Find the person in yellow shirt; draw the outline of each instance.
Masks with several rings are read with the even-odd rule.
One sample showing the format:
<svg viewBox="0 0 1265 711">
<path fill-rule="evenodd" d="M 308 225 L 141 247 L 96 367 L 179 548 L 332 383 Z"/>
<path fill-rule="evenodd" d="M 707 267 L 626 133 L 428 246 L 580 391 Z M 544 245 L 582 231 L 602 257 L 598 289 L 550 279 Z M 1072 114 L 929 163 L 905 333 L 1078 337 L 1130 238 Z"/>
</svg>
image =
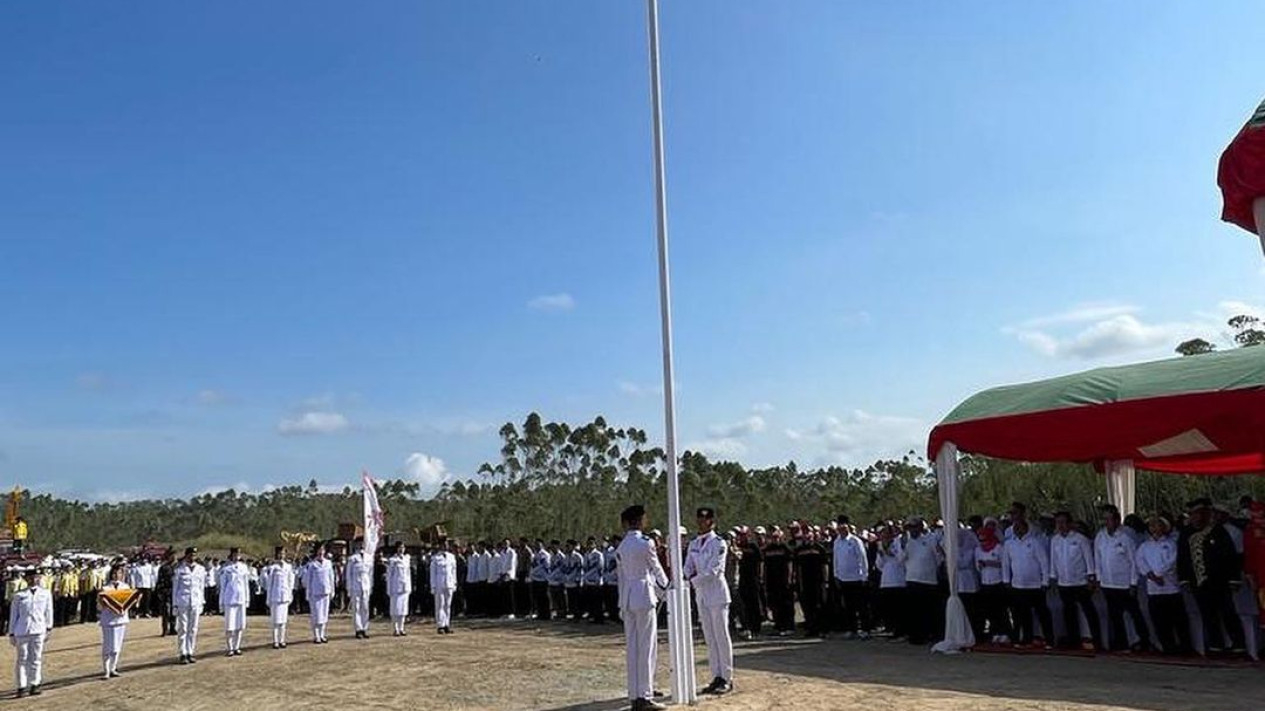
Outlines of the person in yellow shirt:
<svg viewBox="0 0 1265 711">
<path fill-rule="evenodd" d="M 15 520 L 12 526 L 13 552 L 20 555 L 24 553 L 29 533 L 29 528 L 27 523 L 23 517 L 19 516 Z"/>
<path fill-rule="evenodd" d="M 60 594 L 57 600 L 57 611 L 59 612 L 62 626 L 68 625 L 76 621 L 78 616 L 79 596 L 79 570 L 75 565 L 67 563 L 62 569 L 58 582 L 58 590 Z"/>
</svg>

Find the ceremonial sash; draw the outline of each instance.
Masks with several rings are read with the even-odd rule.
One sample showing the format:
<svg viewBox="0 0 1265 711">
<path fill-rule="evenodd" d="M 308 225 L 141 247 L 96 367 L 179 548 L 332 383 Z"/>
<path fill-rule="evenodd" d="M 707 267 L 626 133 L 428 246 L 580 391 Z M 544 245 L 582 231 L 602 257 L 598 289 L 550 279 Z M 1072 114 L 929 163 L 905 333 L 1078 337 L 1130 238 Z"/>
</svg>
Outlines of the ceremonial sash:
<svg viewBox="0 0 1265 711">
<path fill-rule="evenodd" d="M 117 615 L 122 615 L 135 606 L 141 597 L 141 592 L 134 588 L 102 590 L 98 596 L 99 605 Z"/>
</svg>

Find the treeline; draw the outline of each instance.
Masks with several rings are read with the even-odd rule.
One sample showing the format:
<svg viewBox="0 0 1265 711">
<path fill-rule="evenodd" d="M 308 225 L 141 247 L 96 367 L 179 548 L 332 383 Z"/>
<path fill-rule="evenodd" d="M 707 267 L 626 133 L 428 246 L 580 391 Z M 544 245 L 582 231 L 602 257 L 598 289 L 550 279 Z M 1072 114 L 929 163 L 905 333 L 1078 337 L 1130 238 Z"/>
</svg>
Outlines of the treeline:
<svg viewBox="0 0 1265 711">
<path fill-rule="evenodd" d="M 474 478 L 447 483 L 431 498 L 421 498 L 416 483 L 398 480 L 380 482 L 379 496 L 386 513 L 387 529 L 412 540 L 430 524 L 441 523 L 455 537 L 581 537 L 615 531 L 620 510 L 632 501 L 648 504 L 654 526 L 665 527 L 666 495 L 663 450 L 649 445 L 644 429 L 612 427 L 602 417 L 580 426 L 545 421 L 533 412 L 521 425 L 507 424 L 499 431 L 502 443 L 499 460 L 482 465 Z M 281 531 L 333 536 L 339 523 L 359 521 L 361 501 L 358 488 L 327 494 L 313 482 L 259 493 L 227 491 L 188 498 L 89 504 L 26 491 L 20 509 L 31 525 L 33 545 L 42 550 L 78 547 L 115 551 L 150 540 L 171 544 L 234 540 L 259 553 L 280 542 Z M 937 485 L 926 461 L 912 452 L 902 459 L 878 461 L 864 468 L 827 467 L 803 469 L 794 464 L 751 470 L 734 461 L 713 462 L 698 452 L 682 455 L 681 494 L 687 522 L 695 505 L 717 506 L 723 523 L 765 524 L 803 518 L 820 521 L 844 512 L 861 521 L 913 515 L 937 516 Z M 1097 521 L 1096 505 L 1105 501 L 1105 481 L 1087 464 L 1032 464 L 968 457 L 963 463 L 961 513 L 997 514 L 1017 499 L 1045 512 L 1066 508 L 1084 520 Z M 1265 495 L 1263 477 L 1187 477 L 1139 472 L 1137 498 L 1140 512 L 1175 512 L 1197 495 L 1233 504 L 1241 494 Z"/>
</svg>

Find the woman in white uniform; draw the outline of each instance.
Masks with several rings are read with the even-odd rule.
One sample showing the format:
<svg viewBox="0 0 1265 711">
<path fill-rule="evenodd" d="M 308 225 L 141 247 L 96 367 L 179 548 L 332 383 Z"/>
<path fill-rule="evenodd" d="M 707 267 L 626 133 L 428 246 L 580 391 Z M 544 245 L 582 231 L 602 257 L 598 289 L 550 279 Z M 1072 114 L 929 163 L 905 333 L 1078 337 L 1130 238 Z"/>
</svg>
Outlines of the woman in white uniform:
<svg viewBox="0 0 1265 711">
<path fill-rule="evenodd" d="M 246 613 L 249 602 L 249 569 L 240 559 L 240 552 L 238 548 L 230 548 L 229 558 L 221 567 L 218 575 L 219 599 L 219 607 L 224 619 L 227 652 L 226 657 L 242 656 L 241 644 L 246 626 Z"/>
<path fill-rule="evenodd" d="M 398 542 L 395 547 L 393 555 L 387 561 L 387 589 L 390 599 L 390 615 L 392 620 L 394 636 L 405 636 L 405 624 L 409 609 L 409 602 L 412 591 L 412 573 L 410 556 L 406 552 L 404 543 Z"/>
<path fill-rule="evenodd" d="M 325 547 L 322 543 L 317 548 L 313 557 L 304 568 L 303 583 L 310 610 L 310 619 L 314 643 L 323 644 L 328 642 L 326 632 L 329 616 L 330 600 L 335 588 L 335 581 L 332 564 L 326 557 Z"/>
<path fill-rule="evenodd" d="M 108 679 L 120 676 L 117 669 L 129 620 L 129 612 L 116 613 L 104 605 L 100 605 L 99 622 L 102 634 L 102 654 L 104 678 Z M 123 565 L 115 565 L 110 572 L 110 582 L 105 585 L 102 591 L 107 592 L 113 590 L 129 590 L 132 586 L 125 582 L 126 570 Z"/>
</svg>

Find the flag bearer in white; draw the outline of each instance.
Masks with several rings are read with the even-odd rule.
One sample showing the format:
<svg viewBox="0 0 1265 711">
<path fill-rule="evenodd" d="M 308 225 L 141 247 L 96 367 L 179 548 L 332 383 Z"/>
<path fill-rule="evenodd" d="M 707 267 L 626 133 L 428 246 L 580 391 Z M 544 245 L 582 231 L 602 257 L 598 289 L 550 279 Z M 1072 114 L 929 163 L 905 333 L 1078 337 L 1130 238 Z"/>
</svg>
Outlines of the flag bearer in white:
<svg viewBox="0 0 1265 711">
<path fill-rule="evenodd" d="M 249 585 L 250 571 L 248 566 L 240 560 L 240 552 L 238 548 L 231 548 L 227 559 L 218 572 L 217 583 L 219 590 L 219 608 L 223 616 L 227 650 L 226 657 L 241 656 L 241 644 L 246 626 L 246 614 L 250 599 L 250 589 Z"/>
<path fill-rule="evenodd" d="M 287 647 L 287 632 L 289 609 L 292 602 L 296 576 L 292 564 L 287 560 L 284 547 L 279 546 L 274 549 L 274 562 L 266 569 L 263 582 L 266 592 L 267 604 L 269 608 L 273 639 L 272 649 L 283 649 Z"/>
<path fill-rule="evenodd" d="M 36 569 L 31 568 L 24 573 L 27 587 L 16 594 L 10 605 L 8 633 L 11 644 L 16 648 L 15 663 L 16 695 L 20 698 L 28 694 L 35 696 L 41 693 L 43 651 L 45 642 L 53 627 L 53 600 L 51 592 L 39 584 L 40 578 Z"/>
<path fill-rule="evenodd" d="M 724 575 L 728 553 L 726 541 L 715 533 L 715 511 L 707 506 L 697 509 L 698 536 L 690 543 L 683 571 L 684 577 L 694 588 L 702 628 L 708 651 L 709 666 L 713 679 L 700 693 L 719 695 L 728 694 L 733 688 L 733 651 L 728 622 L 728 614 L 731 597 Z"/>
<path fill-rule="evenodd" d="M 659 710 L 668 708 L 653 699 L 653 684 L 656 665 L 657 627 L 656 607 L 659 599 L 659 592 L 668 588 L 669 582 L 656 554 L 654 542 L 642 532 L 645 524 L 646 515 L 644 507 L 636 504 L 624 510 L 620 516 L 627 532 L 616 552 L 620 593 L 619 604 L 626 634 L 626 658 L 629 698 L 632 702 L 631 711 Z"/>
<path fill-rule="evenodd" d="M 395 546 L 393 554 L 387 561 L 387 590 L 390 600 L 389 606 L 393 627 L 393 636 L 405 636 L 405 623 L 409 609 L 409 600 L 412 589 L 411 561 L 403 542 L 398 542 Z"/>
<path fill-rule="evenodd" d="M 205 592 L 209 577 L 205 568 L 194 559 L 198 549 L 189 546 L 173 572 L 173 584 L 172 601 L 175 617 L 181 664 L 196 663 L 196 651 L 199 620 L 205 603 Z"/>
<path fill-rule="evenodd" d="M 429 575 L 430 585 L 434 599 L 436 625 L 439 634 L 452 634 L 450 622 L 452 598 L 457 586 L 457 574 L 456 559 L 451 550 L 451 544 L 446 538 L 440 542 L 441 549 L 431 556 Z"/>
<path fill-rule="evenodd" d="M 1107 604 L 1109 637 L 1108 642 L 1112 651 L 1124 651 L 1130 648 L 1124 618 L 1126 613 L 1132 618 L 1134 628 L 1139 638 L 1137 650 L 1150 648 L 1149 631 L 1137 597 L 1138 572 L 1136 564 L 1136 548 L 1133 537 L 1122 527 L 1119 509 L 1112 505 L 1105 505 L 1103 509 L 1104 515 L 1104 528 L 1099 531 L 1094 540 L 1094 554 L 1097 577 Z"/>
<path fill-rule="evenodd" d="M 357 539 L 353 545 L 353 554 L 348 557 L 345 568 L 345 585 L 351 604 L 356 639 L 368 639 L 370 611 L 370 601 L 373 583 L 373 560 L 363 552 L 363 539 Z"/>
<path fill-rule="evenodd" d="M 117 668 L 129 619 L 128 611 L 118 614 L 102 605 L 99 611 L 99 623 L 102 633 L 102 653 L 104 680 L 120 676 Z M 116 590 L 126 590 L 132 587 L 125 582 L 126 570 L 122 565 L 115 565 L 110 572 L 111 581 L 103 587 L 103 591 Z"/>
<path fill-rule="evenodd" d="M 329 616 L 330 601 L 335 589 L 335 580 L 332 564 L 326 557 L 324 545 L 319 545 L 312 558 L 305 567 L 303 575 L 303 584 L 309 605 L 311 626 L 314 644 L 323 644 L 328 642 L 326 632 Z"/>
</svg>

